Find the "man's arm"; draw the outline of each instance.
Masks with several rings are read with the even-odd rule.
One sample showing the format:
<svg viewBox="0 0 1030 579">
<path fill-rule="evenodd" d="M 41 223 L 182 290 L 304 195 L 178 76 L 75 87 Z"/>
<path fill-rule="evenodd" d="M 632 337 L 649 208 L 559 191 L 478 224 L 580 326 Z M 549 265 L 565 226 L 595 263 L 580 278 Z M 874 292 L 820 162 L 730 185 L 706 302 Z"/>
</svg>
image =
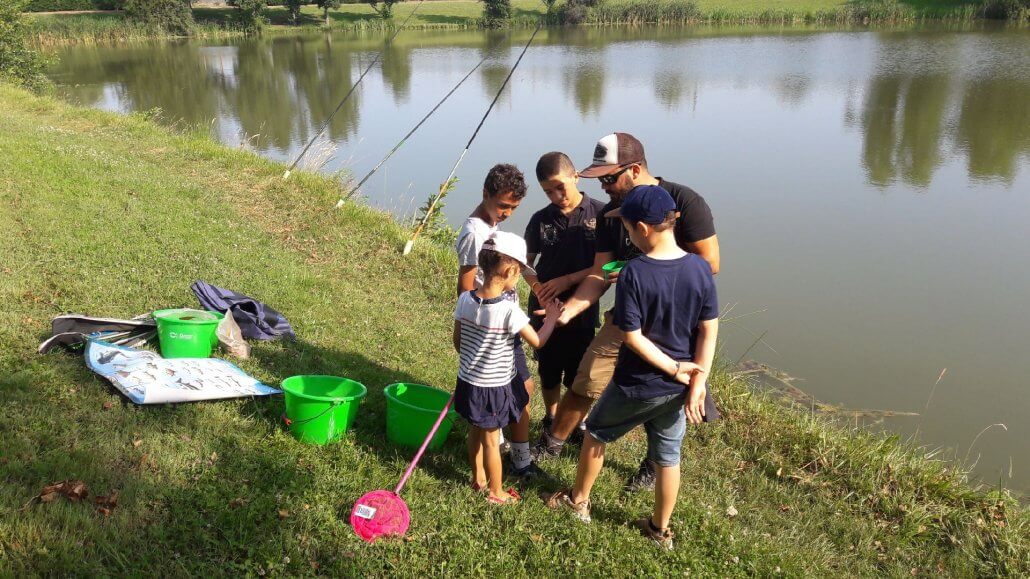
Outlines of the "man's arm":
<svg viewBox="0 0 1030 579">
<path fill-rule="evenodd" d="M 613 260 L 614 256 L 613 252 L 597 252 L 595 256 L 594 264 L 578 286 L 576 292 L 565 304 L 565 308 L 558 320 L 558 325 L 564 325 L 598 301 L 608 288 L 602 268 L 605 264 Z"/>
<path fill-rule="evenodd" d="M 468 266 L 460 266 L 459 269 L 457 284 L 457 295 L 461 295 L 463 293 L 475 289 L 476 276 L 478 267 L 474 265 L 470 265 Z"/>
<path fill-rule="evenodd" d="M 709 263 L 713 275 L 719 273 L 720 261 L 720 253 L 717 235 L 711 235 L 713 236 L 693 242 L 687 243 L 685 249 L 689 252 L 699 255 Z"/>
</svg>

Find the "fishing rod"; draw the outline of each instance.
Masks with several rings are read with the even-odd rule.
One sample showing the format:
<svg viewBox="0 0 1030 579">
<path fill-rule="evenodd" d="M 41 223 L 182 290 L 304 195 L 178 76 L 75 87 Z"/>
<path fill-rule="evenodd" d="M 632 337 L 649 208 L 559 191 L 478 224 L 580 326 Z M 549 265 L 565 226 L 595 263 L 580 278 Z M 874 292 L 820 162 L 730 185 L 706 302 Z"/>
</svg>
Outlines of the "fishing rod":
<svg viewBox="0 0 1030 579">
<path fill-rule="evenodd" d="M 369 64 L 326 120 L 321 126 L 315 135 L 311 138 L 303 149 L 290 165 L 283 175 L 283 180 L 288 179 L 292 172 L 317 138 L 321 136 L 328 126 L 331 121 L 350 97 L 367 74 L 377 63 L 381 57 L 384 51 L 380 50 L 376 55 L 370 64 Z M 401 24 L 386 41 L 387 46 L 391 44 L 400 31 L 404 29 L 411 18 L 418 10 L 425 0 L 419 0 L 418 3 Z"/>
<path fill-rule="evenodd" d="M 485 55 L 432 109 L 389 151 L 385 157 L 352 188 L 337 201 L 336 208 L 341 207 L 353 194 L 357 192 L 364 183 L 386 163 L 386 162 L 424 123 L 487 59 L 490 55 Z"/>
<path fill-rule="evenodd" d="M 447 178 L 441 184 L 438 192 L 429 204 L 421 221 L 404 247 L 402 255 L 408 255 L 411 251 L 416 240 L 427 224 L 436 206 L 453 180 L 458 167 L 469 150 L 473 142 L 512 76 L 541 27 L 543 20 L 541 19 L 515 62 L 512 66 L 503 82 L 462 152 L 452 168 Z"/>
</svg>

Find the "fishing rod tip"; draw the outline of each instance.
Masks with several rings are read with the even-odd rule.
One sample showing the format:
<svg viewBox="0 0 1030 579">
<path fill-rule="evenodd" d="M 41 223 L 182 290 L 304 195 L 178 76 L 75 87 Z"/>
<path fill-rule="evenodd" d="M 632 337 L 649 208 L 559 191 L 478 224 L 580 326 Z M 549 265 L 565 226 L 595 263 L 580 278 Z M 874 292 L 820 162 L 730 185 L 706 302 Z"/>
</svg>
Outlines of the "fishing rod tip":
<svg viewBox="0 0 1030 579">
<path fill-rule="evenodd" d="M 287 180 L 290 176 L 292 171 L 288 170 L 283 174 L 283 180 Z"/>
<path fill-rule="evenodd" d="M 413 240 L 408 240 L 405 245 L 403 251 L 402 255 L 406 256 L 410 253 L 413 247 Z"/>
</svg>

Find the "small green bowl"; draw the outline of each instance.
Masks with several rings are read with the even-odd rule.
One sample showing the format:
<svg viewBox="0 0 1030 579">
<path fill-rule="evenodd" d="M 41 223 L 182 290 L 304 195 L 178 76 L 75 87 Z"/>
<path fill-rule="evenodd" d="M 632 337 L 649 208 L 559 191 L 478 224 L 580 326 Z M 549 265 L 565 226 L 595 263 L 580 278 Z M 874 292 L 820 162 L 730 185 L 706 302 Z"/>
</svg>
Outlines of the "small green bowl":
<svg viewBox="0 0 1030 579">
<path fill-rule="evenodd" d="M 626 265 L 627 261 L 612 261 L 602 266 L 602 270 L 607 274 L 618 273 Z"/>
</svg>

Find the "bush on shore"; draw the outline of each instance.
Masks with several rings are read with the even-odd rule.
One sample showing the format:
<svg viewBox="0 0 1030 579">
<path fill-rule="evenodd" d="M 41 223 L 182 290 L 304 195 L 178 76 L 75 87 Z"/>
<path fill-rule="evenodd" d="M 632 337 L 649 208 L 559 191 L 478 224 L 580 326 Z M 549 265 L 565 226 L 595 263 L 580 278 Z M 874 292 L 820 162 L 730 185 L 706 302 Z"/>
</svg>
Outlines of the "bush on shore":
<svg viewBox="0 0 1030 579">
<path fill-rule="evenodd" d="M 125 10 L 127 19 L 165 33 L 180 36 L 185 36 L 191 33 L 195 24 L 192 11 L 185 0 L 125 0 Z"/>
<path fill-rule="evenodd" d="M 115 10 L 122 9 L 124 4 L 124 0 L 29 0 L 22 9 L 25 12 L 77 11 L 104 10 Z"/>
<path fill-rule="evenodd" d="M 0 80 L 26 87 L 36 92 L 40 92 L 50 85 L 44 74 L 45 61 L 38 52 L 28 46 L 28 31 L 21 11 L 24 2 L 15 0 L 0 4 Z"/>
</svg>

